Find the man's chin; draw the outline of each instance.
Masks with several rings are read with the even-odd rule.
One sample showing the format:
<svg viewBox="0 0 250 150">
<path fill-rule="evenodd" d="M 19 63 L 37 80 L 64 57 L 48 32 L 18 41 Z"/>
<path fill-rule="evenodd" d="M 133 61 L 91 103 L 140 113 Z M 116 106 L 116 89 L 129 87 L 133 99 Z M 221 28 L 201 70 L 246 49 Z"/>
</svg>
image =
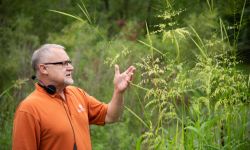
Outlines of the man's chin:
<svg viewBox="0 0 250 150">
<path fill-rule="evenodd" d="M 65 85 L 73 85 L 74 84 L 74 80 L 73 79 L 69 80 L 70 79 L 64 81 Z"/>
</svg>

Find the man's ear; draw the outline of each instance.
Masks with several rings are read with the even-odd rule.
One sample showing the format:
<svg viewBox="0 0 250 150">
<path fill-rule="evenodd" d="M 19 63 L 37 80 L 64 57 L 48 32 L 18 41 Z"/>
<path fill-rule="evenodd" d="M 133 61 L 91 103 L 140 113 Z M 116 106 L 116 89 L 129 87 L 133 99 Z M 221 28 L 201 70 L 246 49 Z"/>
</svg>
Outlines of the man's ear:
<svg viewBox="0 0 250 150">
<path fill-rule="evenodd" d="M 47 67 L 43 64 L 39 64 L 38 67 L 40 73 L 43 74 L 48 74 Z"/>
</svg>

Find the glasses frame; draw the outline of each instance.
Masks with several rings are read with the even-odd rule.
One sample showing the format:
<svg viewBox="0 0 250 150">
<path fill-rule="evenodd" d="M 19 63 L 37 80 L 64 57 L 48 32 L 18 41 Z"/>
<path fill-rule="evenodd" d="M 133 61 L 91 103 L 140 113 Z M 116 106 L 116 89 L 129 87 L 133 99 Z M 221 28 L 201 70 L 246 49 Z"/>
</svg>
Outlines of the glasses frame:
<svg viewBox="0 0 250 150">
<path fill-rule="evenodd" d="M 66 66 L 70 66 L 68 65 L 73 63 L 72 62 L 71 60 L 67 60 L 65 61 L 56 62 L 52 62 L 42 63 L 45 65 L 61 65 L 65 67 Z"/>
</svg>

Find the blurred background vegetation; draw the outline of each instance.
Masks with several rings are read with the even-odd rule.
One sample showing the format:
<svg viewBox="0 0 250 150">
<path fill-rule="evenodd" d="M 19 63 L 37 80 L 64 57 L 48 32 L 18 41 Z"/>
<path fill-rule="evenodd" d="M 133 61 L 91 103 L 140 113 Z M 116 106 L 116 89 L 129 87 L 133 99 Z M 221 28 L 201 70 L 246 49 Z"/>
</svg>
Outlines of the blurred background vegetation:
<svg viewBox="0 0 250 150">
<path fill-rule="evenodd" d="M 77 0 L 21 0 L 0 0 L 0 52 L 0 149 L 11 149 L 11 139 L 13 115 L 17 106 L 33 89 L 33 82 L 29 79 L 33 73 L 30 62 L 31 55 L 36 48 L 45 43 L 57 43 L 65 46 L 73 61 L 75 85 L 79 86 L 92 95 L 104 102 L 108 102 L 112 96 L 114 64 L 119 64 L 122 70 L 131 65 L 135 65 L 137 69 L 134 82 L 126 93 L 125 109 L 121 122 L 103 127 L 91 126 L 91 133 L 93 149 L 97 150 L 110 149 L 114 150 L 147 149 L 247 149 L 250 145 L 249 103 L 250 69 L 250 45 L 249 36 L 250 2 L 246 0 L 227 0 L 223 1 L 203 0 Z M 50 10 L 55 10 L 77 16 L 83 20 L 80 21 Z"/>
</svg>

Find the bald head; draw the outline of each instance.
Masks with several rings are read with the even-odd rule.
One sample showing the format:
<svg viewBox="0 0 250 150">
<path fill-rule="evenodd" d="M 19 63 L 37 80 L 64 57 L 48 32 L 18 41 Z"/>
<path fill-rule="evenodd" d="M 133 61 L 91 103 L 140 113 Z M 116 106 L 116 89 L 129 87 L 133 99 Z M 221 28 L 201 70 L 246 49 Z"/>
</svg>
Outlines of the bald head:
<svg viewBox="0 0 250 150">
<path fill-rule="evenodd" d="M 36 72 L 38 68 L 38 64 L 43 63 L 41 62 L 46 61 L 46 57 L 47 59 L 52 53 L 53 55 L 53 50 L 56 49 L 60 49 L 64 50 L 64 47 L 60 45 L 56 44 L 45 44 L 43 45 L 38 49 L 35 51 L 34 52 L 32 56 L 32 60 L 31 61 L 33 70 Z"/>
</svg>

